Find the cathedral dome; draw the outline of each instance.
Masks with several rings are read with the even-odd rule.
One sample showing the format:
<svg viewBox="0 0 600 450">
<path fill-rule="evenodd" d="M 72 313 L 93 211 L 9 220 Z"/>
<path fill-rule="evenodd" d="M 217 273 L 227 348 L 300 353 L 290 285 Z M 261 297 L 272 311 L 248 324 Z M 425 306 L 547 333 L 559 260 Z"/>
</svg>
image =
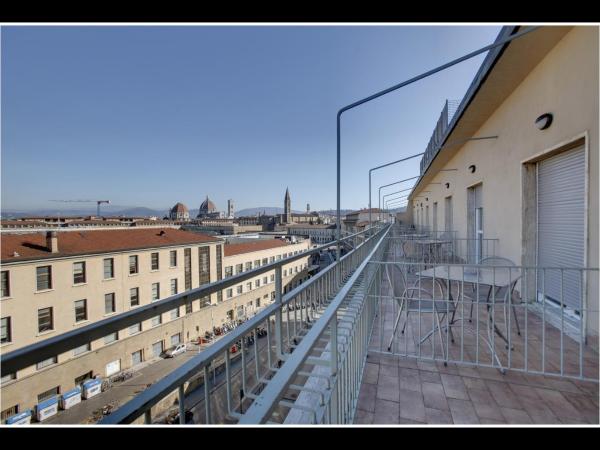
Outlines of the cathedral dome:
<svg viewBox="0 0 600 450">
<path fill-rule="evenodd" d="M 217 211 L 217 209 L 215 205 L 212 201 L 209 200 L 208 195 L 205 200 L 201 204 L 199 209 L 201 213 L 212 213 Z"/>
<path fill-rule="evenodd" d="M 174 220 L 189 219 L 189 211 L 187 207 L 183 204 L 179 202 L 178 201 L 171 209 L 169 215 L 170 220 Z"/>
</svg>

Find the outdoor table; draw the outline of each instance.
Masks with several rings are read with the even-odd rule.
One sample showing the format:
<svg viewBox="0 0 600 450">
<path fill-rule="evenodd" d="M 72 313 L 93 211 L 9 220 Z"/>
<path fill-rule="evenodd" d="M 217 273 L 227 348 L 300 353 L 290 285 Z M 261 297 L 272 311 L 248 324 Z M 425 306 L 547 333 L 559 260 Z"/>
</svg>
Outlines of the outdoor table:
<svg viewBox="0 0 600 450">
<path fill-rule="evenodd" d="M 441 249 L 443 245 L 450 244 L 453 242 L 449 240 L 431 239 L 415 239 L 415 244 L 419 246 L 426 247 L 427 251 L 420 254 L 426 255 L 425 262 L 431 262 L 435 263 L 439 262 Z"/>
<path fill-rule="evenodd" d="M 459 283 L 459 298 L 460 296 L 460 287 L 465 283 L 485 285 L 491 287 L 486 303 L 486 307 L 488 318 L 486 322 L 488 338 L 486 342 L 493 356 L 500 366 L 500 370 L 504 373 L 504 370 L 494 349 L 491 344 L 492 338 L 492 330 L 489 328 L 492 323 L 494 332 L 504 340 L 508 345 L 508 340 L 497 327 L 490 312 L 491 308 L 490 295 L 493 289 L 509 286 L 513 285 L 521 276 L 520 269 L 498 268 L 482 266 L 474 267 L 468 267 L 460 265 L 440 265 L 416 273 L 417 276 L 431 278 L 440 281 L 444 288 L 448 293 L 447 298 L 451 301 L 453 300 L 450 287 L 450 282 L 455 281 Z"/>
</svg>

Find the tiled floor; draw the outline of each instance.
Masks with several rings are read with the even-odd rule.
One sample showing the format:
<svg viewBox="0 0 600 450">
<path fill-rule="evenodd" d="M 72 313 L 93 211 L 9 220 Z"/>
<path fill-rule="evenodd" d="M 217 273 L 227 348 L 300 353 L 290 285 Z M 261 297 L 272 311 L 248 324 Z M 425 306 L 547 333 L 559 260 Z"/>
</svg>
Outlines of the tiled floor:
<svg viewBox="0 0 600 450">
<path fill-rule="evenodd" d="M 599 424 L 598 383 L 534 375 L 508 371 L 504 376 L 497 369 L 465 367 L 450 363 L 447 367 L 440 363 L 426 362 L 411 358 L 371 353 L 367 359 L 354 424 L 585 424 Z"/>
</svg>

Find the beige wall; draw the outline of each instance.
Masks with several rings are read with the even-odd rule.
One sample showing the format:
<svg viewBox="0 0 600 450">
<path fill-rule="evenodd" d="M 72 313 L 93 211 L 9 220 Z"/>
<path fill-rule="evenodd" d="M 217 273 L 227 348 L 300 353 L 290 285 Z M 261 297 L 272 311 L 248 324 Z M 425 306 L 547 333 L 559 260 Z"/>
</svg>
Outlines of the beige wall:
<svg viewBox="0 0 600 450">
<path fill-rule="evenodd" d="M 429 190 L 427 203 L 423 196 L 414 202 L 431 205 L 438 201 L 438 230 L 444 229 L 444 196 L 453 195 L 453 223 L 459 237 L 467 237 L 467 188 L 483 182 L 484 238 L 499 238 L 498 254 L 520 263 L 522 254 L 522 168 L 525 161 L 557 146 L 585 136 L 588 153 L 587 173 L 589 194 L 588 205 L 587 267 L 598 267 L 598 163 L 598 27 L 574 27 L 545 57 L 496 110 L 474 135 L 479 136 L 499 135 L 498 140 L 472 141 L 455 150 L 455 154 L 443 168 L 457 168 L 458 172 L 439 172 L 431 179 L 429 184 L 419 186 L 412 197 Z M 597 281 L 588 283 L 588 332 L 597 339 L 598 329 L 598 286 Z M 539 115 L 546 112 L 554 113 L 554 122 L 548 130 L 539 131 L 533 123 Z M 477 168 L 475 173 L 468 172 L 467 167 L 473 164 Z M 444 182 L 450 182 L 450 189 L 446 189 Z"/>
<path fill-rule="evenodd" d="M 177 268 L 169 268 L 169 251 L 175 247 L 79 258 L 53 260 L 53 290 L 35 294 L 36 284 L 35 267 L 49 262 L 2 265 L 4 270 L 10 270 L 11 286 L 11 297 L 2 300 L 2 317 L 10 316 L 12 321 L 12 343 L 2 345 L 1 352 L 7 352 L 107 317 L 104 313 L 104 293 L 116 292 L 117 314 L 129 310 L 129 287 L 140 287 L 140 306 L 151 302 L 151 283 L 160 282 L 161 299 L 170 295 L 170 280 L 177 277 L 179 293 L 184 290 L 184 259 L 183 246 L 178 248 Z M 2 383 L 1 411 L 18 404 L 21 411 L 37 404 L 37 395 L 56 386 L 63 392 L 73 388 L 77 377 L 90 371 L 104 377 L 106 364 L 118 359 L 123 370 L 132 366 L 132 352 L 142 349 L 145 361 L 152 360 L 152 344 L 163 339 L 165 349 L 169 347 L 171 335 L 181 333 L 181 341 L 188 341 L 227 321 L 227 311 L 232 310 L 237 320 L 237 306 L 246 306 L 252 301 L 252 308 L 247 311 L 250 315 L 256 311 L 256 299 L 260 299 L 260 308 L 270 303 L 275 287 L 274 281 L 263 286 L 262 278 L 268 274 L 260 275 L 261 287 L 254 288 L 254 279 L 244 281 L 244 293 L 228 299 L 223 291 L 223 302 L 217 302 L 216 293 L 211 296 L 212 307 L 200 308 L 200 300 L 193 301 L 193 313 L 185 315 L 185 305 L 179 308 L 179 318 L 171 319 L 170 312 L 162 314 L 162 324 L 152 328 L 151 320 L 143 321 L 141 333 L 130 335 L 128 329 L 119 331 L 119 340 L 107 345 L 101 339 L 91 343 L 91 351 L 75 356 L 72 351 L 59 355 L 58 363 L 40 370 L 32 366 L 18 372 L 16 380 Z M 310 240 L 301 243 L 255 252 L 246 253 L 223 258 L 222 270 L 228 266 L 310 248 Z M 37 335 L 37 309 L 48 306 L 54 307 L 54 331 Z M 87 281 L 84 285 L 72 286 L 72 263 L 86 260 Z M 88 321 L 75 324 L 74 300 L 88 299 Z M 192 245 L 192 288 L 199 287 L 198 248 L 204 246 Z M 115 278 L 108 281 L 102 280 L 104 257 L 115 257 Z M 128 257 L 132 254 L 139 255 L 139 274 L 130 276 L 128 272 Z M 307 276 L 306 271 L 294 271 L 283 278 L 283 285 L 298 282 Z M 216 280 L 216 244 L 209 244 L 210 256 L 211 282 Z M 150 253 L 159 251 L 160 266 L 158 271 L 150 271 Z M 285 270 L 304 265 L 309 261 L 307 257 L 284 266 Z M 246 282 L 252 281 L 253 290 L 247 291 Z"/>
</svg>

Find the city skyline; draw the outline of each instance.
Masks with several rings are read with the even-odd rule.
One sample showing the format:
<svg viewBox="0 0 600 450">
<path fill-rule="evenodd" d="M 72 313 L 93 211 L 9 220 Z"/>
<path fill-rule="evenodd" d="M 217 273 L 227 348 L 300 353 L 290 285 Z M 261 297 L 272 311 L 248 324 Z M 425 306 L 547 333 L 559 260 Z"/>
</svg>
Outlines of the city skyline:
<svg viewBox="0 0 600 450">
<path fill-rule="evenodd" d="M 335 208 L 335 113 L 341 106 L 492 41 L 500 27 L 475 26 L 281 27 L 6 27 L 2 27 L 2 210 L 54 208 L 49 199 L 106 198 L 113 204 L 163 209 L 179 201 L 195 209 L 208 191 L 215 204 L 224 206 L 228 197 L 236 199 L 236 209 L 281 205 L 281 186 L 291 185 L 292 203 L 318 210 Z M 482 58 L 476 58 L 432 80 L 359 109 L 343 119 L 342 208 L 359 209 L 367 206 L 367 168 L 424 150 L 445 99 L 461 99 Z M 419 170 L 418 161 L 378 173 L 373 182 L 383 184 Z M 421 94 L 428 91 L 426 102 Z"/>
</svg>

